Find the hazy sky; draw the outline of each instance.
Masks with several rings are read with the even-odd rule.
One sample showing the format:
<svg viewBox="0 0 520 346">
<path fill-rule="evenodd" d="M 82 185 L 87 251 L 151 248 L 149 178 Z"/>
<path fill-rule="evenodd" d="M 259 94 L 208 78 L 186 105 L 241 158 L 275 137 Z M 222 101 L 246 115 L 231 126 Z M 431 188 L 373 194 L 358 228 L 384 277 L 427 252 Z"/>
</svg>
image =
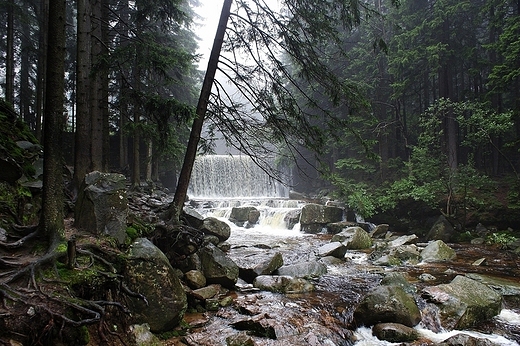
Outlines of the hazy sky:
<svg viewBox="0 0 520 346">
<path fill-rule="evenodd" d="M 199 63 L 199 68 L 203 70 L 206 68 L 211 50 L 218 24 L 224 0 L 200 0 L 201 5 L 194 10 L 202 17 L 200 21 L 201 26 L 196 29 L 196 34 L 200 37 L 201 41 L 199 43 L 199 53 L 203 55 Z M 278 7 L 279 0 L 263 0 L 272 8 Z M 234 6 L 232 4 L 231 11 L 234 11 Z"/>
<path fill-rule="evenodd" d="M 199 64 L 203 70 L 206 67 L 216 31 L 222 7 L 224 0 L 201 0 L 201 6 L 194 9 L 202 17 L 201 22 L 201 26 L 196 30 L 196 34 L 200 37 L 201 41 L 199 43 L 199 53 L 203 55 Z"/>
</svg>

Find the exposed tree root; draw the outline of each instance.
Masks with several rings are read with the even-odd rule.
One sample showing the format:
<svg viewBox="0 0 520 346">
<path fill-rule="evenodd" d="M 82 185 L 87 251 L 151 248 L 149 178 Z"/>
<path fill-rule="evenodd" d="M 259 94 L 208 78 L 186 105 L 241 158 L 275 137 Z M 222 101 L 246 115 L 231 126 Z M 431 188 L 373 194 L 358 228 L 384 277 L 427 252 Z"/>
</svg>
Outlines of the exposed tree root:
<svg viewBox="0 0 520 346">
<path fill-rule="evenodd" d="M 39 234 L 39 233 L 38 229 L 26 235 L 20 239 L 16 241 L 12 242 L 0 242 L 0 247 L 2 247 L 8 249 L 13 249 L 22 247 L 26 242 L 34 238 Z"/>
<path fill-rule="evenodd" d="M 110 330 L 104 319 L 108 312 L 127 315 L 131 312 L 124 304 L 112 300 L 112 294 L 105 300 L 106 291 L 102 289 L 103 285 L 108 284 L 123 295 L 139 298 L 148 303 L 144 295 L 129 290 L 112 261 L 117 259 L 115 254 L 96 245 L 90 244 L 84 244 L 77 247 L 77 256 L 82 258 L 82 263 L 90 262 L 85 266 L 78 265 L 75 261 L 72 266 L 63 264 L 63 257 L 67 257 L 67 252 L 51 250 L 39 258 L 28 254 L 24 257 L 14 259 L 0 258 L 0 298 L 4 308 L 0 307 L 0 315 L 1 319 L 25 320 L 27 332 L 14 330 L 9 331 L 10 335 L 36 345 L 49 343 L 44 340 L 52 335 L 60 337 L 67 328 L 75 328 L 85 326 L 97 325 L 99 339 L 105 343 L 110 339 L 117 338 L 119 344 L 124 343 L 124 337 Z M 69 288 L 70 282 L 60 277 L 57 262 L 65 270 L 74 275 L 85 270 L 93 271 L 91 267 L 95 264 L 107 271 L 99 270 L 94 272 L 100 282 L 98 290 L 93 293 L 88 288 L 75 293 Z M 27 241 L 35 238 L 37 230 L 12 243 L 0 243 L 5 249 L 12 249 L 28 245 Z M 37 313 L 39 317 L 37 321 L 45 323 L 36 326 L 30 321 Z M 77 295 L 87 291 L 89 299 L 84 299 Z M 0 346 L 3 342 L 2 336 L 6 335 L 0 331 Z"/>
</svg>

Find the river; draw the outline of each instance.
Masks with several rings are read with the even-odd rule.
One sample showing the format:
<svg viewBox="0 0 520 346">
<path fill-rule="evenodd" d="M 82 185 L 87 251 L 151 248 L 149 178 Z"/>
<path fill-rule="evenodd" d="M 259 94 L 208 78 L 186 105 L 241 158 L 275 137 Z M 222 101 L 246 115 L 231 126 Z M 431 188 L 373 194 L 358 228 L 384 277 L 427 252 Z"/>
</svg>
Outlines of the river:
<svg viewBox="0 0 520 346">
<path fill-rule="evenodd" d="M 518 282 L 520 275 L 518 256 L 485 245 L 449 244 L 457 253 L 456 260 L 440 263 L 421 263 L 417 265 L 385 267 L 371 264 L 369 257 L 370 251 L 349 251 L 343 261 L 332 262 L 327 265 L 328 273 L 313 280 L 317 291 L 301 294 L 279 294 L 256 290 L 249 283 L 238 281 L 236 291 L 228 292 L 233 299 L 233 305 L 221 308 L 216 312 L 188 312 L 185 320 L 191 325 L 186 336 L 169 340 L 168 345 L 263 345 L 399 345 L 379 340 L 372 335 L 371 329 L 353 324 L 353 310 L 367 292 L 378 284 L 384 274 L 393 271 L 405 273 L 408 279 L 419 290 L 426 285 L 435 285 L 449 282 L 458 274 L 479 275 Z M 213 202 L 214 207 L 199 210 L 206 216 L 215 216 L 229 223 L 231 227 L 231 236 L 228 240 L 230 247 L 228 254 L 232 259 L 243 259 L 261 252 L 265 254 L 280 252 L 286 265 L 314 259 L 316 248 L 330 241 L 331 234 L 308 235 L 300 232 L 297 225 L 289 230 L 283 221 L 283 215 L 301 207 L 297 201 L 281 201 L 275 202 L 271 199 L 269 203 L 256 203 L 262 215 L 259 224 L 251 228 L 238 227 L 227 220 L 231 206 L 241 204 L 238 200 Z M 435 322 L 435 316 L 423 316 L 423 320 L 416 328 L 421 336 L 420 341 L 412 345 L 434 345 L 459 332 L 468 333 L 475 337 L 487 339 L 499 345 L 518 346 L 520 341 L 520 295 L 506 300 L 500 315 L 470 330 L 460 331 L 446 331 L 438 328 Z M 244 318 L 244 314 L 254 316 L 262 316 L 275 326 L 277 339 L 254 335 L 247 335 L 231 325 Z M 436 279 L 431 282 L 422 282 L 417 278 L 424 273 L 432 274 Z M 472 266 L 474 260 L 487 258 L 487 266 Z"/>
</svg>

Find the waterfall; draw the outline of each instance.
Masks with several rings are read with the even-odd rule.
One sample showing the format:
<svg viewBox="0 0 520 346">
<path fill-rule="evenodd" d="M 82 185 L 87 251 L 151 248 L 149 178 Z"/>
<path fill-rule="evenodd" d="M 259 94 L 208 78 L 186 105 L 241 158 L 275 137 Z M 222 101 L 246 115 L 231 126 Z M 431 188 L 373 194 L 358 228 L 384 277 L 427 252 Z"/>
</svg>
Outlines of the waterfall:
<svg viewBox="0 0 520 346">
<path fill-rule="evenodd" d="M 197 157 L 194 164 L 188 194 L 194 198 L 245 198 L 257 197 L 284 198 L 288 197 L 288 189 L 276 181 L 254 163 L 251 157 L 242 155 L 233 156 L 229 155 L 206 155 Z"/>
</svg>

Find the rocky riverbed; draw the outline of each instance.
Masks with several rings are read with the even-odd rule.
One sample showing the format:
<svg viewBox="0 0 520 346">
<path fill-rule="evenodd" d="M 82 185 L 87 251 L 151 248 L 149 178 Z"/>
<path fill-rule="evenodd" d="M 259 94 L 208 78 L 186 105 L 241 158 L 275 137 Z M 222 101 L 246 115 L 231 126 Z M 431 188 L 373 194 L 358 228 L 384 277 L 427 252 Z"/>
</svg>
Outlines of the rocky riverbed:
<svg viewBox="0 0 520 346">
<path fill-rule="evenodd" d="M 365 230 L 363 225 L 344 224 L 335 235 L 325 231 L 311 234 L 301 232 L 298 225 L 290 230 L 281 226 L 267 227 L 259 222 L 255 225 L 229 221 L 229 207 L 227 214 L 213 209 L 211 215 L 217 215 L 231 226 L 230 237 L 219 246 L 225 251 L 225 256 L 239 267 L 239 277 L 233 287 L 213 283 L 210 296 L 190 295 L 190 307 L 184 318 L 186 323 L 177 331 L 184 335 L 168 339 L 167 345 L 386 345 L 396 344 L 417 345 L 518 345 L 520 341 L 520 292 L 518 256 L 515 252 L 483 244 L 467 244 L 446 243 L 441 240 L 425 242 L 413 234 L 401 235 L 394 234 L 385 226 Z"/>
</svg>

